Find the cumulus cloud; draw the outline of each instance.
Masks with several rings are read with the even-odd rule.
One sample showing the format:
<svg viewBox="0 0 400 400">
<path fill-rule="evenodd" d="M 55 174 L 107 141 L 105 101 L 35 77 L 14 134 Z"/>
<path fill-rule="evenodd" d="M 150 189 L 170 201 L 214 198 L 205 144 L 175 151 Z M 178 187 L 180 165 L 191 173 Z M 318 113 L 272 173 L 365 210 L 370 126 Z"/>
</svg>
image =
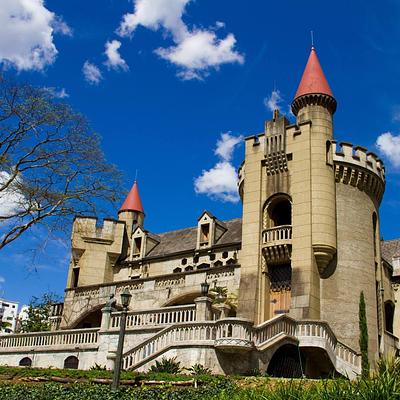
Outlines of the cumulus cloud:
<svg viewBox="0 0 400 400">
<path fill-rule="evenodd" d="M 90 84 L 95 85 L 96 85 L 103 79 L 102 74 L 100 70 L 96 65 L 91 63 L 88 61 L 86 61 L 83 66 L 82 71 L 86 81 Z"/>
<path fill-rule="evenodd" d="M 125 71 L 129 69 L 129 68 L 126 62 L 121 56 L 119 52 L 119 48 L 121 47 L 121 42 L 117 40 L 112 40 L 114 41 L 107 41 L 105 45 L 105 50 L 104 54 L 106 55 L 107 59 L 105 63 L 106 66 L 110 69 L 116 69 L 116 70 L 120 69 Z"/>
<path fill-rule="evenodd" d="M 4 282 L 5 284 L 5 278 L 1 276 L 0 277 L 0 287 Z"/>
<path fill-rule="evenodd" d="M 218 141 L 214 154 L 218 156 L 220 160 L 216 163 L 214 167 L 209 170 L 203 170 L 201 175 L 195 179 L 194 184 L 195 192 L 199 194 L 205 194 L 214 199 L 226 202 L 238 202 L 239 198 L 237 184 L 237 176 L 236 169 L 232 164 L 233 153 L 236 146 L 243 140 L 243 136 L 234 136 L 229 133 L 223 133 Z"/>
<path fill-rule="evenodd" d="M 16 212 L 22 209 L 25 203 L 25 198 L 21 192 L 17 189 L 18 181 L 16 181 L 10 185 L 6 188 L 4 187 L 9 180 L 11 176 L 8 172 L 4 171 L 0 171 L 0 222 L 2 217 L 8 217 L 12 216 Z"/>
<path fill-rule="evenodd" d="M 377 138 L 376 145 L 381 153 L 392 163 L 394 167 L 399 168 L 400 166 L 400 135 L 397 136 L 392 134 L 391 132 L 387 132 L 382 134 Z"/>
<path fill-rule="evenodd" d="M 185 36 L 187 32 L 187 28 L 182 19 L 186 5 L 192 0 L 136 0 L 134 4 L 134 13 L 129 13 L 124 15 L 121 23 L 117 31 L 120 36 L 131 36 L 137 27 L 140 25 L 149 29 L 156 30 L 163 28 L 169 33 L 173 35 L 175 40 L 178 41 Z"/>
<path fill-rule="evenodd" d="M 157 48 L 155 53 L 179 68 L 177 75 L 185 80 L 196 79 L 202 79 L 209 74 L 211 69 L 218 69 L 220 65 L 228 63 L 236 63 L 243 64 L 244 56 L 235 50 L 236 39 L 234 35 L 230 33 L 224 38 L 218 38 L 215 31 L 225 26 L 223 22 L 217 21 L 214 27 L 207 29 L 196 29 L 190 30 L 183 20 L 186 6 L 193 0 L 136 0 L 134 4 L 134 12 L 125 14 L 117 31 L 120 36 L 131 36 L 139 25 L 154 30 L 162 29 L 171 37 L 176 45 L 165 48 Z"/>
<path fill-rule="evenodd" d="M 264 100 L 264 105 L 272 112 L 276 111 L 277 110 L 282 113 L 282 110 L 280 104 L 283 100 L 279 90 L 275 89 L 271 92 L 271 95 L 266 97 Z"/>
<path fill-rule="evenodd" d="M 0 63 L 7 66 L 11 66 L 19 70 L 43 70 L 46 66 L 50 65 L 54 62 L 58 52 L 53 41 L 53 34 L 56 32 L 69 35 L 73 32 L 64 21 L 46 8 L 44 4 L 44 0 L 2 0 L 0 10 Z"/>
<path fill-rule="evenodd" d="M 208 69 L 213 68 L 218 69 L 219 65 L 236 62 L 243 65 L 244 60 L 243 56 L 239 53 L 233 50 L 236 40 L 233 34 L 227 35 L 225 39 L 218 39 L 214 31 L 199 30 L 187 35 L 178 45 L 167 48 L 160 48 L 155 51 L 160 57 L 169 61 L 182 69 L 177 75 L 186 80 L 191 79 L 201 79 L 208 74 Z"/>
</svg>

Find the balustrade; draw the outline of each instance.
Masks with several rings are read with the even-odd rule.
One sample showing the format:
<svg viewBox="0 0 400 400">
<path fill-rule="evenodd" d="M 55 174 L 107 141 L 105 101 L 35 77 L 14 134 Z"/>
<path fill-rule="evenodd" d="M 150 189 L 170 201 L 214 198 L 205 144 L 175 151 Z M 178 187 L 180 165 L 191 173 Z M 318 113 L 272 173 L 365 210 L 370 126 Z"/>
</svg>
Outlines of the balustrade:
<svg viewBox="0 0 400 400">
<path fill-rule="evenodd" d="M 290 225 L 283 225 L 271 228 L 270 228 L 263 231 L 263 240 L 264 244 L 269 244 L 274 242 L 287 241 L 291 241 L 292 237 L 292 226 Z"/>
<path fill-rule="evenodd" d="M 0 349 L 17 348 L 21 348 L 26 347 L 30 348 L 47 347 L 54 347 L 74 345 L 87 345 L 96 344 L 98 341 L 98 328 L 94 329 L 75 330 L 65 331 L 42 332 L 15 334 L 0 336 Z"/>
<path fill-rule="evenodd" d="M 187 322 L 194 322 L 196 319 L 196 312 L 195 305 L 186 305 L 182 306 L 169 307 L 153 310 L 138 312 L 129 312 L 127 316 L 126 327 L 130 328 L 161 325 L 166 325 Z M 111 321 L 111 328 L 119 328 L 120 324 L 120 313 L 113 313 Z"/>
</svg>

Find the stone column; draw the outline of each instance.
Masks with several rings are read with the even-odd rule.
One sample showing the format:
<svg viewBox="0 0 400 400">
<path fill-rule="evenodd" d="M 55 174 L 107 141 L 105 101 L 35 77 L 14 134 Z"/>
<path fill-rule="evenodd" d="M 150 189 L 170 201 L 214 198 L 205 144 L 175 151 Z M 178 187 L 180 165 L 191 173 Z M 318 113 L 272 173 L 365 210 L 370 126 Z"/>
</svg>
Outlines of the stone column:
<svg viewBox="0 0 400 400">
<path fill-rule="evenodd" d="M 196 305 L 196 321 L 208 321 L 212 320 L 212 308 L 211 310 L 212 300 L 208 297 L 196 297 L 194 301 Z"/>
<path fill-rule="evenodd" d="M 102 315 L 100 331 L 105 331 L 109 330 L 111 319 L 111 313 L 113 310 L 113 308 L 109 306 L 106 306 L 102 308 Z"/>
</svg>

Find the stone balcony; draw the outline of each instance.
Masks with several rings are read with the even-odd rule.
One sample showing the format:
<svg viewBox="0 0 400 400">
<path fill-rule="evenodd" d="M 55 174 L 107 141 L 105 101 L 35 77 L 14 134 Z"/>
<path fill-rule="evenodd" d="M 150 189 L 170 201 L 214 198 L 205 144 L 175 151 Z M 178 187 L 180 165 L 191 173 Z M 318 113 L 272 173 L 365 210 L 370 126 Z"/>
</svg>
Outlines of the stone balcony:
<svg viewBox="0 0 400 400">
<path fill-rule="evenodd" d="M 292 239 L 292 225 L 282 225 L 276 227 L 270 228 L 263 231 L 263 253 L 266 260 L 268 264 L 280 264 L 284 263 L 289 262 L 291 257 Z"/>
</svg>

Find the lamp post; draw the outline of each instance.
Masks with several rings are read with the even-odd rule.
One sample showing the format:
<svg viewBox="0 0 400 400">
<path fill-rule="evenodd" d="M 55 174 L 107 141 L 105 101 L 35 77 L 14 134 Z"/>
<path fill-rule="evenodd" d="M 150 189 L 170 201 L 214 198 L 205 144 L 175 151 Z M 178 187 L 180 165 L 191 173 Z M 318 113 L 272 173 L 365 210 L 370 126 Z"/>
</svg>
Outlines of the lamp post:
<svg viewBox="0 0 400 400">
<path fill-rule="evenodd" d="M 208 295 L 209 287 L 210 286 L 207 281 L 206 279 L 205 281 L 201 283 L 201 294 L 204 298 L 205 297 Z"/>
<path fill-rule="evenodd" d="M 126 319 L 128 307 L 132 296 L 127 288 L 121 293 L 121 303 L 123 307 L 121 314 L 120 324 L 120 328 L 118 342 L 116 357 L 114 367 L 113 380 L 111 388 L 112 391 L 115 392 L 118 390 L 120 378 L 122 357 L 124 341 L 125 332 L 126 324 Z"/>
</svg>

